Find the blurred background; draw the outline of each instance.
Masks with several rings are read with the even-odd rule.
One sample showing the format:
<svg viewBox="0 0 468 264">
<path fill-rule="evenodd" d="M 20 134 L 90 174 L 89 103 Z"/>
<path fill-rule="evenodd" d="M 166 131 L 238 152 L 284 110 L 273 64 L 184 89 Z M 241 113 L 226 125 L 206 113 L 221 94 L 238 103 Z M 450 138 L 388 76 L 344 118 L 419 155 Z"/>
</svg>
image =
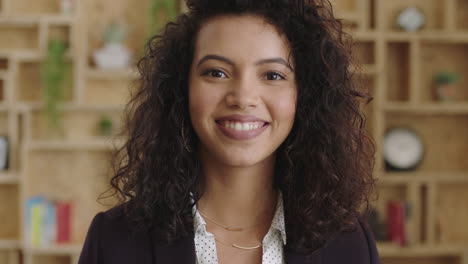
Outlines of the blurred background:
<svg viewBox="0 0 468 264">
<path fill-rule="evenodd" d="M 116 137 L 130 89 L 138 77 L 134 67 L 147 39 L 186 8 L 180 0 L 93 0 L 0 0 L 0 264 L 76 264 L 91 219 L 96 213 L 112 206 L 113 200 L 105 199 L 97 203 L 97 197 L 106 190 L 108 178 L 111 174 L 109 160 L 115 148 L 122 145 L 122 139 Z M 354 39 L 353 56 L 358 63 L 353 69 L 355 79 L 375 98 L 370 104 L 361 106 L 367 115 L 367 128 L 377 144 L 375 175 L 378 179 L 379 198 L 372 205 L 373 210 L 369 220 L 377 240 L 383 264 L 468 264 L 468 162 L 467 158 L 468 147 L 468 0 L 332 0 L 334 10 Z"/>
</svg>

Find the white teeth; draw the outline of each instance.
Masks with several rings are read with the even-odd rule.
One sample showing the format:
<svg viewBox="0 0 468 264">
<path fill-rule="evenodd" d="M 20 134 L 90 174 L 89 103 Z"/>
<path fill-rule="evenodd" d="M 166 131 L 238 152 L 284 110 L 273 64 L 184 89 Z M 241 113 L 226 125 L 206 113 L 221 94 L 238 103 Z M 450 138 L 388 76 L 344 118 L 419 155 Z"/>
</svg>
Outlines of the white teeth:
<svg viewBox="0 0 468 264">
<path fill-rule="evenodd" d="M 244 123 L 239 122 L 225 121 L 223 123 L 224 127 L 232 129 L 238 131 L 248 131 L 260 128 L 265 123 L 261 122 L 242 122 Z"/>
</svg>

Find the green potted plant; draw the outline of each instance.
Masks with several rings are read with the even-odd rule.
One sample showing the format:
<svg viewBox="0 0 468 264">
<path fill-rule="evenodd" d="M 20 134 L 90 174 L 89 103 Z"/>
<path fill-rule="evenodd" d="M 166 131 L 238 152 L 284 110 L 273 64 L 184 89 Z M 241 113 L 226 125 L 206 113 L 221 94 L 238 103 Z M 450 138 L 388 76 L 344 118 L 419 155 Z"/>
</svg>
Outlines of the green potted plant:
<svg viewBox="0 0 468 264">
<path fill-rule="evenodd" d="M 151 4 L 151 8 L 149 10 L 150 14 L 149 21 L 149 37 L 150 37 L 162 29 L 161 28 L 167 21 L 174 20 L 177 15 L 177 5 L 175 0 L 152 0 Z M 160 17 L 163 13 L 166 19 L 163 19 Z"/>
<path fill-rule="evenodd" d="M 49 130 L 48 133 L 49 136 L 53 136 L 58 135 L 62 137 L 64 133 L 61 121 L 61 113 L 59 110 L 59 103 L 63 100 L 65 91 L 64 88 L 67 78 L 69 68 L 65 61 L 65 54 L 67 49 L 67 45 L 64 41 L 57 39 L 53 39 L 49 41 L 46 55 L 44 60 L 41 64 L 40 69 L 41 82 L 43 87 L 43 96 L 44 106 L 43 113 L 47 121 Z"/>
<path fill-rule="evenodd" d="M 112 134 L 113 127 L 113 123 L 111 118 L 105 115 L 101 117 L 98 123 L 98 131 L 100 135 L 104 136 L 108 136 Z"/>
<path fill-rule="evenodd" d="M 456 95 L 456 88 L 454 84 L 457 83 L 460 77 L 458 73 L 447 71 L 443 71 L 438 73 L 434 76 L 435 87 L 435 91 L 436 99 L 440 101 L 451 101 L 455 99 Z"/>
</svg>

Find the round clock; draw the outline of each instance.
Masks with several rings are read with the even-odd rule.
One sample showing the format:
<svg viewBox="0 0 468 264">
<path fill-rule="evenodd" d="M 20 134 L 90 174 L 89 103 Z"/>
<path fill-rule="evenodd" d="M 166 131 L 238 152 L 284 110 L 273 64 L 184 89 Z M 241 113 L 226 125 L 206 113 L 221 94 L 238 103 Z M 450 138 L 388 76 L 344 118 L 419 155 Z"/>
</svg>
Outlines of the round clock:
<svg viewBox="0 0 468 264">
<path fill-rule="evenodd" d="M 397 26 L 404 30 L 409 32 L 413 32 L 418 30 L 424 26 L 425 22 L 425 16 L 422 10 L 416 7 L 412 6 L 413 7 L 408 7 L 402 10 L 399 14 L 396 21 Z"/>
<path fill-rule="evenodd" d="M 421 139 L 412 129 L 401 127 L 395 127 L 397 128 L 392 128 L 387 131 L 384 137 L 384 142 L 383 153 L 385 162 L 388 170 L 413 170 L 421 163 L 424 155 L 424 146 Z"/>
</svg>

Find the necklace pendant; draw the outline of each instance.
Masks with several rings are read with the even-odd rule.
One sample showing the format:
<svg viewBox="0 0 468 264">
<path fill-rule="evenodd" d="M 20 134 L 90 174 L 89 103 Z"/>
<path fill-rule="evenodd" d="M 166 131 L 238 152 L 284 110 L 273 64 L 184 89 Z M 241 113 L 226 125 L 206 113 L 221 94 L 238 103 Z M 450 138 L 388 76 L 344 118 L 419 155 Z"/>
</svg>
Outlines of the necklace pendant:
<svg viewBox="0 0 468 264">
<path fill-rule="evenodd" d="M 240 249 L 247 250 L 251 250 L 259 248 L 263 245 L 262 244 L 252 247 L 246 247 L 235 245 L 237 244 L 232 244 L 233 247 Z"/>
<path fill-rule="evenodd" d="M 225 227 L 226 230 L 233 231 L 243 231 L 243 228 L 239 228 Z"/>
</svg>

